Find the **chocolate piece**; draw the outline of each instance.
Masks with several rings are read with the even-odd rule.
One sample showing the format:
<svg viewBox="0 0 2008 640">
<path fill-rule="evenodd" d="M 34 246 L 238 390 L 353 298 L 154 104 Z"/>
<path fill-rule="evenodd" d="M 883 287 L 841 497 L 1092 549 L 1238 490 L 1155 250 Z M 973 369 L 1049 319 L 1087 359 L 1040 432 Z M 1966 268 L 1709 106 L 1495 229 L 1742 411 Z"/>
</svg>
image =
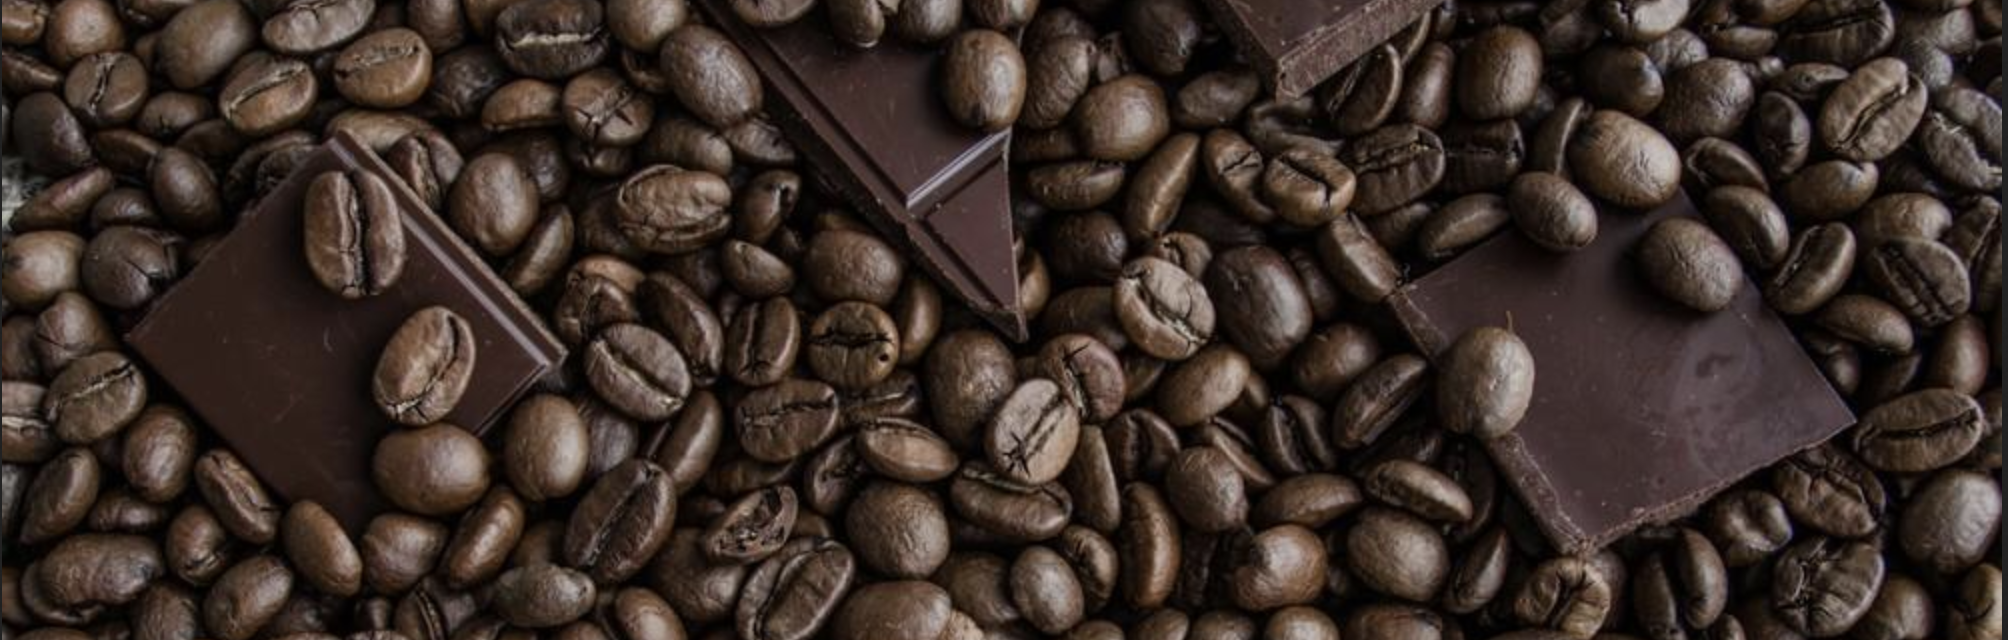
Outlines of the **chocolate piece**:
<svg viewBox="0 0 2008 640">
<path fill-rule="evenodd" d="M 1599 238 L 1572 255 L 1546 252 L 1518 233 L 1505 233 L 1398 291 L 1389 301 L 1410 336 L 1428 354 L 1438 354 L 1465 331 L 1486 325 L 1512 328 L 1535 356 L 1534 403 L 1516 430 L 1487 444 L 1492 456 L 1553 543 L 1563 554 L 1592 550 L 1644 524 L 1662 522 L 1690 513 L 1714 494 L 1752 472 L 1831 437 L 1855 419 L 1747 278 L 1729 308 L 1711 315 L 1692 311 L 1656 294 L 1639 274 L 1628 252 L 1654 221 L 1671 216 L 1696 216 L 1692 203 L 1684 195 L 1648 215 L 1617 211 L 1601 213 Z"/>
<path fill-rule="evenodd" d="M 321 146 L 249 212 L 209 256 L 165 295 L 126 339 L 154 371 L 272 487 L 288 500 L 316 499 L 355 534 L 384 506 L 371 481 L 371 458 L 378 439 L 394 424 L 371 400 L 370 381 L 377 359 L 391 335 L 409 315 L 430 305 L 448 306 L 471 324 L 479 349 L 471 384 L 445 421 L 480 433 L 497 419 L 517 396 L 563 361 L 564 349 L 527 308 L 438 217 L 382 161 L 356 141 L 340 133 Z M 408 255 L 401 281 L 378 296 L 347 301 L 317 284 L 302 253 L 302 200 L 309 183 L 321 173 L 334 170 L 365 171 L 386 179 L 402 208 Z"/>
<path fill-rule="evenodd" d="M 1009 131 L 986 134 L 955 123 L 939 100 L 935 75 L 940 51 L 887 42 L 866 50 L 836 41 L 820 11 L 779 29 L 757 29 L 740 21 L 726 0 L 699 0 L 699 4 L 759 69 L 770 99 L 766 102 L 795 146 L 809 157 L 807 164 L 887 236 L 909 248 L 924 269 L 998 329 L 1020 341 L 1027 336 L 1018 298 L 1006 155 Z"/>
<path fill-rule="evenodd" d="M 1278 97 L 1289 98 L 1303 95 L 1373 47 L 1388 39 L 1442 2 L 1439 0 L 1206 0 L 1212 15 L 1244 56 L 1264 77 L 1265 83 Z"/>
</svg>

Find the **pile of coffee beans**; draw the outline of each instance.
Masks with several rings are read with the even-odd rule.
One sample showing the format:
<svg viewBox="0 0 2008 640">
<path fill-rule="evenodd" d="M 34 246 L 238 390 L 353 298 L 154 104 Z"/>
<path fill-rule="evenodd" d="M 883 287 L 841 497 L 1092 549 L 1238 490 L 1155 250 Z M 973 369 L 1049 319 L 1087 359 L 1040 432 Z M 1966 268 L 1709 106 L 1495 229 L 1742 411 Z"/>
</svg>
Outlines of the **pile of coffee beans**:
<svg viewBox="0 0 2008 640">
<path fill-rule="evenodd" d="M 732 43 L 680 0 L 3 0 L 0 83 L 9 99 L 8 156 L 48 183 L 11 210 L 1 273 L 0 633 L 29 640 L 979 640 L 1272 640 L 2001 639 L 2000 513 L 2001 3 L 1982 0 L 1461 0 L 1430 13 L 1301 99 L 1270 96 L 1196 0 L 735 0 L 735 14 L 771 27 L 820 11 L 842 41 L 940 47 L 939 102 L 968 127 L 1011 131 L 1020 289 L 1033 337 L 1014 344 L 973 317 L 827 191 L 774 123 L 760 78 Z M 285 503 L 124 351 L 118 336 L 208 253 L 252 202 L 337 131 L 366 143 L 541 315 L 574 356 L 482 438 L 438 421 L 467 375 L 465 319 L 426 311 L 393 341 L 372 385 L 397 423 L 371 460 L 375 486 L 396 506 L 351 535 L 319 504 Z M 1540 383 L 1523 345 L 1498 328 L 1467 334 L 1436 369 L 1403 337 L 1381 302 L 1393 289 L 1494 235 L 1518 233 L 1561 253 L 1594 240 L 1600 219 L 1654 207 L 1686 189 L 1705 219 L 1666 223 L 1636 250 L 1641 284 L 1699 309 L 1718 308 L 1740 277 L 1755 281 L 1862 423 L 1739 483 L 1676 522 L 1650 526 L 1592 554 L 1555 553 L 1480 442 L 1513 426 Z M 308 208 L 329 225 L 303 240 L 320 281 L 348 296 L 396 285 L 389 254 L 328 230 L 392 228 L 369 181 L 335 175 Z"/>
</svg>

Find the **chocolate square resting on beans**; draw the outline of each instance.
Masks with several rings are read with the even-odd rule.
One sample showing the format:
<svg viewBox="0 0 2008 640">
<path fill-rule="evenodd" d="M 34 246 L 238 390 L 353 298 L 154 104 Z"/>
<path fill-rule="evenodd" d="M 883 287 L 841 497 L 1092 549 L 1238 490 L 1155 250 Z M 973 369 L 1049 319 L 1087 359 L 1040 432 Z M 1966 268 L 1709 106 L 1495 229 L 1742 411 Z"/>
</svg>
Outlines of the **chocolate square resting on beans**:
<svg viewBox="0 0 2008 640">
<path fill-rule="evenodd" d="M 288 500 L 313 499 L 325 506 L 354 534 L 384 505 L 373 484 L 369 465 L 377 442 L 393 425 L 371 399 L 370 380 L 382 347 L 407 317 L 422 308 L 441 304 L 470 322 L 478 347 L 471 384 L 445 421 L 481 434 L 528 387 L 561 364 L 565 350 L 499 278 L 382 161 L 354 139 L 339 134 L 330 139 L 250 210 L 214 251 L 162 298 L 127 338 L 149 366 L 273 488 Z M 385 178 L 402 208 L 408 258 L 401 280 L 379 296 L 347 301 L 317 284 L 302 253 L 302 201 L 309 182 L 326 171 L 363 171 Z"/>
<path fill-rule="evenodd" d="M 1720 490 L 1759 469 L 1828 439 L 1855 421 L 1850 411 L 1747 278 L 1728 309 L 1703 315 L 1657 294 L 1637 272 L 1630 250 L 1655 221 L 1672 216 L 1696 216 L 1692 202 L 1683 194 L 1648 215 L 1608 209 L 1599 213 L 1600 234 L 1591 245 L 1569 255 L 1544 251 L 1519 233 L 1504 233 L 1398 291 L 1389 301 L 1407 332 L 1424 353 L 1438 355 L 1464 331 L 1483 326 L 1509 327 L 1521 337 L 1535 358 L 1534 402 L 1516 430 L 1486 444 L 1496 462 L 1554 545 L 1565 554 L 1593 550 L 1644 524 L 1663 522 L 1688 514 Z"/>
</svg>

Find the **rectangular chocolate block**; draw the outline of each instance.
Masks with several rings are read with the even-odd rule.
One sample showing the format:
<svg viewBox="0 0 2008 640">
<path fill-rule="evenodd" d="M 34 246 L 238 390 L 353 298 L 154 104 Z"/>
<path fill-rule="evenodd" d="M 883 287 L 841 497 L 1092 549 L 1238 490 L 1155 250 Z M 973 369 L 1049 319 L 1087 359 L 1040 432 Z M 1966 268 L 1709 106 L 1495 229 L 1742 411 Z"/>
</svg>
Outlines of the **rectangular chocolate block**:
<svg viewBox="0 0 2008 640">
<path fill-rule="evenodd" d="M 1521 337 L 1535 358 L 1534 402 L 1516 430 L 1487 444 L 1495 461 L 1556 547 L 1564 553 L 1592 550 L 1644 524 L 1669 520 L 1689 513 L 1720 490 L 1762 467 L 1823 441 L 1853 423 L 1854 416 L 1747 279 L 1728 310 L 1704 315 L 1659 296 L 1638 274 L 1628 252 L 1654 221 L 1671 216 L 1696 216 L 1693 204 L 1684 196 L 1646 215 L 1611 210 L 1599 214 L 1600 232 L 1593 244 L 1572 254 L 1551 254 L 1510 229 L 1391 296 L 1390 304 L 1414 341 L 1427 354 L 1438 354 L 1465 331 L 1482 326 L 1509 327 Z"/>
<path fill-rule="evenodd" d="M 1018 304 L 1006 153 L 1010 132 L 984 133 L 955 123 L 941 103 L 935 74 L 941 50 L 888 41 L 864 50 L 836 40 L 820 11 L 781 28 L 758 29 L 739 21 L 726 0 L 701 0 L 697 2 L 759 70 L 767 91 L 766 106 L 818 174 L 888 237 L 916 254 L 916 262 L 959 298 L 1009 336 L 1022 340 L 1026 332 Z"/>
<path fill-rule="evenodd" d="M 126 338 L 151 368 L 279 494 L 289 500 L 313 499 L 323 504 L 353 532 L 358 532 L 383 505 L 371 481 L 370 462 L 376 442 L 393 424 L 371 400 L 370 379 L 383 345 L 411 313 L 434 304 L 450 308 L 469 322 L 479 343 L 472 381 L 447 421 L 480 434 L 531 384 L 561 364 L 566 352 L 530 311 L 449 228 L 378 157 L 344 134 L 330 139 L 251 210 L 209 256 L 166 293 Z M 408 258 L 401 279 L 381 296 L 347 301 L 319 286 L 303 255 L 302 199 L 310 181 L 326 171 L 364 171 L 383 177 L 402 206 Z"/>
<path fill-rule="evenodd" d="M 1242 52 L 1244 58 L 1264 76 L 1265 84 L 1280 97 L 1295 97 L 1306 93 L 1370 49 L 1390 38 L 1443 1 L 1439 0 L 1206 0 L 1212 16 Z"/>
</svg>

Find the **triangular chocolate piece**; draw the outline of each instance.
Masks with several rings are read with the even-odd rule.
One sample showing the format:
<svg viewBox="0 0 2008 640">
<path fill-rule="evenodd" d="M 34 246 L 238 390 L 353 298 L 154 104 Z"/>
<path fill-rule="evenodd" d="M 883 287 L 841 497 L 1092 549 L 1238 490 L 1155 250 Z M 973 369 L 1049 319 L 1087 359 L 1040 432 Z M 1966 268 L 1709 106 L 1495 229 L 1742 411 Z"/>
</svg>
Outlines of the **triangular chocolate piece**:
<svg viewBox="0 0 2008 640">
<path fill-rule="evenodd" d="M 1006 160 L 1009 131 L 986 134 L 955 123 L 940 102 L 934 76 L 941 50 L 890 42 L 865 50 L 835 40 L 819 12 L 779 29 L 756 29 L 738 20 L 726 0 L 699 0 L 698 4 L 759 70 L 767 90 L 769 110 L 814 170 L 884 234 L 904 243 L 917 263 L 954 294 L 1011 338 L 1023 340 L 1027 334 L 1018 304 Z"/>
</svg>

